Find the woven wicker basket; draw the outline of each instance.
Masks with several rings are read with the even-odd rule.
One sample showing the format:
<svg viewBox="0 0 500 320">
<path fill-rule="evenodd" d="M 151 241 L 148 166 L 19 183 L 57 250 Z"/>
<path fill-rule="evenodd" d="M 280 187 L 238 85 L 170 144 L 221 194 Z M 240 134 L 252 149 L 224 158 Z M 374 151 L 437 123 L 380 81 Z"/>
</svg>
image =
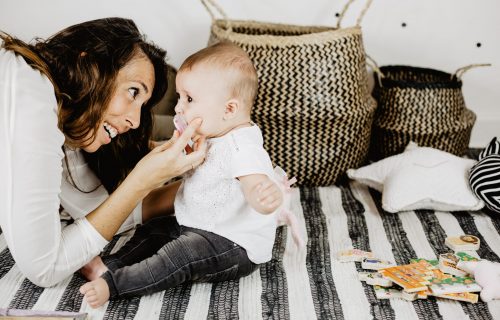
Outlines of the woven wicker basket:
<svg viewBox="0 0 500 320">
<path fill-rule="evenodd" d="M 348 168 L 357 167 L 363 163 L 368 155 L 371 129 L 376 103 L 369 92 L 365 56 L 359 23 L 371 0 L 358 19 L 357 26 L 349 28 L 340 28 L 340 21 L 352 0 L 348 2 L 340 16 L 337 28 L 320 26 L 303 26 L 247 21 L 230 20 L 213 1 L 203 0 L 213 19 L 209 44 L 223 40 L 235 43 L 247 51 L 255 66 L 259 77 L 259 90 L 252 113 L 252 119 L 261 127 L 264 137 L 264 145 L 274 163 L 284 169 L 289 175 L 297 177 L 297 185 L 314 186 L 332 185 Z M 224 18 L 217 20 L 210 7 L 215 7 Z"/>
<path fill-rule="evenodd" d="M 471 131 L 476 119 L 475 113 L 466 108 L 461 89 L 462 83 L 460 76 L 472 66 L 459 69 L 454 75 L 437 70 L 407 66 L 386 66 L 380 68 L 379 74 L 375 74 L 376 79 L 373 94 L 378 103 L 373 125 L 370 156 L 375 161 L 396 154 L 401 153 L 410 141 L 415 141 L 418 145 L 437 148 L 460 156 L 464 155 L 468 148 Z"/>
</svg>

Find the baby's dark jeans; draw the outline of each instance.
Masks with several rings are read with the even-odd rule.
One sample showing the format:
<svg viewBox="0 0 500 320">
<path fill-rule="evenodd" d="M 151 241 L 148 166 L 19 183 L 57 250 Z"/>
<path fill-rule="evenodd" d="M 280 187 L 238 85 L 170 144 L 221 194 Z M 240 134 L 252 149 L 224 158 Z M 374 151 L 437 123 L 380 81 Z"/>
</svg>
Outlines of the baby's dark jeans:
<svg viewBox="0 0 500 320">
<path fill-rule="evenodd" d="M 253 272 L 258 266 L 249 260 L 245 249 L 225 238 L 216 234 L 203 230 L 180 226 L 172 215 L 153 219 L 138 228 L 132 238 L 114 254 L 102 258 L 109 270 L 101 276 L 108 284 L 110 291 L 110 298 L 143 295 L 161 291 L 188 281 L 215 282 L 237 279 Z"/>
</svg>

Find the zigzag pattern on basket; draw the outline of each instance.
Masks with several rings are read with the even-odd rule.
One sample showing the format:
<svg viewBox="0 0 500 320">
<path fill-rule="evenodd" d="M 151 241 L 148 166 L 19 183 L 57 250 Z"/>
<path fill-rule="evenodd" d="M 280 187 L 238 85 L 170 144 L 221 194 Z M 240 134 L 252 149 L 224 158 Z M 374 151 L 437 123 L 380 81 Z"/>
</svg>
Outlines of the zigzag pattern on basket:
<svg viewBox="0 0 500 320">
<path fill-rule="evenodd" d="M 468 147 L 471 131 L 476 119 L 475 114 L 466 107 L 461 90 L 462 83 L 460 79 L 451 74 L 435 70 L 406 66 L 386 66 L 379 69 L 384 76 L 380 82 L 376 82 L 373 94 L 378 103 L 373 125 L 370 156 L 376 160 L 400 153 L 411 140 L 419 145 L 437 148 L 458 155 L 464 155 Z"/>
<path fill-rule="evenodd" d="M 319 186 L 333 184 L 349 168 L 360 166 L 365 160 L 368 153 L 371 128 L 376 105 L 368 89 L 368 79 L 361 31 L 359 27 L 340 29 L 324 27 L 314 27 L 231 20 L 231 33 L 226 30 L 227 20 L 215 20 L 212 25 L 212 31 L 209 44 L 223 39 L 237 44 L 247 51 L 255 66 L 259 77 L 259 90 L 251 116 L 263 131 L 264 145 L 274 163 L 280 166 L 291 176 L 297 177 L 299 185 Z"/>
</svg>

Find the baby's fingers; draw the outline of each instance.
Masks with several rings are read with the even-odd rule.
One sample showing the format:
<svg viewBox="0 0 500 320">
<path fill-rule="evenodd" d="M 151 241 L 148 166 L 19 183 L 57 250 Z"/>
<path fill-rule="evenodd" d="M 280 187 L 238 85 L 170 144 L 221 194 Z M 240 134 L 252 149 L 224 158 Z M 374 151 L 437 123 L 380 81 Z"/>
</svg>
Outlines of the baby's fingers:
<svg viewBox="0 0 500 320">
<path fill-rule="evenodd" d="M 266 207 L 269 208 L 274 208 L 276 209 L 281 203 L 281 197 L 273 195 L 271 195 L 261 198 L 258 199 L 258 200 L 261 205 Z"/>
<path fill-rule="evenodd" d="M 275 200 L 265 205 L 269 208 L 278 208 L 281 204 L 281 200 L 279 199 L 275 199 Z"/>
<path fill-rule="evenodd" d="M 257 186 L 257 190 L 261 196 L 262 197 L 263 197 L 270 195 L 278 193 L 276 192 L 281 192 L 280 190 L 275 183 L 269 180 L 262 182 Z"/>
</svg>

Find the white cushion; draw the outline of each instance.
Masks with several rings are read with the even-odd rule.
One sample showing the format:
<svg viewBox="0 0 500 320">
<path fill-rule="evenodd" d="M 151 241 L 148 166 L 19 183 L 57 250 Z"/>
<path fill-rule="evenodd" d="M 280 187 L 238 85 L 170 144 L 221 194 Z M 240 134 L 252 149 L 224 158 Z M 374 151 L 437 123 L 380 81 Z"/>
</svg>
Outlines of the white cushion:
<svg viewBox="0 0 500 320">
<path fill-rule="evenodd" d="M 394 212 L 424 209 L 443 211 L 474 210 L 480 209 L 485 205 L 482 201 L 475 197 L 468 183 L 468 173 L 470 169 L 476 162 L 475 160 L 462 158 L 437 149 L 426 147 L 418 147 L 415 143 L 410 143 L 402 154 L 392 156 L 358 169 L 349 169 L 347 173 L 349 177 L 382 192 L 382 208 L 389 212 Z"/>
</svg>

